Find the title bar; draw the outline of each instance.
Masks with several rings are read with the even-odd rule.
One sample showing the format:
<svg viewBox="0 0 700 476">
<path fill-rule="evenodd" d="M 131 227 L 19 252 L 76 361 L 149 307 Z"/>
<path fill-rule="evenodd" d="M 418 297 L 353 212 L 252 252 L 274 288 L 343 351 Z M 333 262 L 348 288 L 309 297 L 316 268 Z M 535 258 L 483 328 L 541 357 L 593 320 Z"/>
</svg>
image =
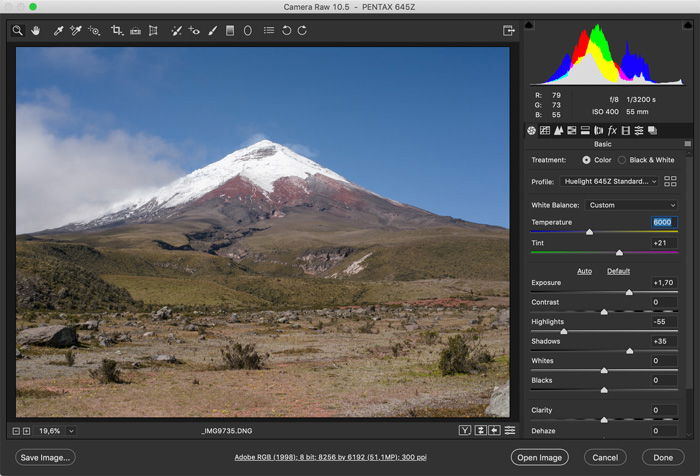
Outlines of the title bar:
<svg viewBox="0 0 700 476">
<path fill-rule="evenodd" d="M 371 1 L 330 1 L 228 0 L 124 0 L 120 1 L 100 0 L 31 0 L 27 1 L 2 1 L 0 7 L 2 13 L 63 13 L 70 14 L 93 13 L 105 14 L 113 13 L 156 14 L 168 13 L 193 14 L 355 14 L 471 14 L 526 14 L 549 13 L 574 14 L 588 13 L 595 14 L 636 13 L 676 13 L 687 14 L 700 13 L 700 0 L 619 0 L 613 1 L 605 0 L 441 0 L 389 1 L 385 2 Z"/>
</svg>

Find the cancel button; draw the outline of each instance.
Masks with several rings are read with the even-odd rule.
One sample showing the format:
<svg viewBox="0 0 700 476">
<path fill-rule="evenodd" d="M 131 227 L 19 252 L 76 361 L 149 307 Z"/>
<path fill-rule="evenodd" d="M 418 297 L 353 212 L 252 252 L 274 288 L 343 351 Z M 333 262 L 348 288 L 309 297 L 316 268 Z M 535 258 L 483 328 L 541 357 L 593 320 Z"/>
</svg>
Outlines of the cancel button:
<svg viewBox="0 0 700 476">
<path fill-rule="evenodd" d="M 593 466 L 617 466 L 622 465 L 626 462 L 627 458 L 626 452 L 624 450 L 615 448 L 594 448 L 586 451 L 584 457 L 586 464 Z"/>
</svg>

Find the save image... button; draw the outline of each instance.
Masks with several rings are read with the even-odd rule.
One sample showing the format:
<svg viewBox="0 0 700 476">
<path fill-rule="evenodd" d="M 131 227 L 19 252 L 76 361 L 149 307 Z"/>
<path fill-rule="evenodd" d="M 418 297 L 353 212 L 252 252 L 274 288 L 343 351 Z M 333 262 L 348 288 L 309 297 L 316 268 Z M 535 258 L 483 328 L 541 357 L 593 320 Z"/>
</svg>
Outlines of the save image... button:
<svg viewBox="0 0 700 476">
<path fill-rule="evenodd" d="M 76 455 L 73 450 L 64 448 L 58 449 L 49 448 L 47 449 L 42 448 L 40 449 L 19 449 L 15 456 L 17 464 L 24 466 L 65 466 L 72 465 L 75 461 Z"/>
</svg>

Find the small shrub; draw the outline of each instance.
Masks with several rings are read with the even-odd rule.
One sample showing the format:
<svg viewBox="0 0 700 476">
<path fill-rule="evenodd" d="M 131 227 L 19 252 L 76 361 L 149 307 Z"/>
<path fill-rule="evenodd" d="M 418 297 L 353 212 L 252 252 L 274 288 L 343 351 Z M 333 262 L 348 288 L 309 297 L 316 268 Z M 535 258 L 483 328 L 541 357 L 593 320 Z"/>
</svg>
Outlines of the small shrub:
<svg viewBox="0 0 700 476">
<path fill-rule="evenodd" d="M 397 343 L 393 345 L 392 345 L 391 349 L 394 357 L 398 357 L 401 355 L 402 347 L 401 343 Z"/>
<path fill-rule="evenodd" d="M 255 349 L 255 344 L 248 344 L 244 345 L 232 342 L 220 349 L 225 368 L 230 369 L 239 369 L 258 370 L 263 368 L 264 364 L 265 356 L 258 353 Z"/>
<path fill-rule="evenodd" d="M 22 316 L 24 320 L 28 321 L 29 322 L 35 322 L 37 318 L 38 317 L 36 312 L 32 311 L 29 311 Z"/>
<path fill-rule="evenodd" d="M 120 376 L 120 371 L 117 367 L 117 362 L 109 359 L 103 359 L 99 367 L 95 369 L 91 369 L 89 373 L 92 378 L 103 384 L 114 383 L 122 383 Z"/>
<path fill-rule="evenodd" d="M 437 331 L 432 330 L 428 330 L 421 333 L 419 337 L 419 342 L 423 344 L 432 345 L 438 343 L 439 339 L 439 335 Z"/>
<path fill-rule="evenodd" d="M 464 335 L 456 335 L 449 338 L 447 345 L 441 352 L 439 363 L 439 367 L 443 375 L 453 375 L 459 373 L 470 373 L 483 370 L 486 364 L 493 361 L 493 357 L 483 344 L 479 340 L 478 336 L 470 342 Z"/>
<path fill-rule="evenodd" d="M 69 350 L 64 354 L 65 358 L 65 361 L 67 366 L 71 366 L 72 367 L 75 363 L 75 354 L 73 350 Z"/>
<path fill-rule="evenodd" d="M 193 385 L 199 385 L 200 383 L 200 381 L 196 378 L 194 378 L 192 382 Z"/>
<path fill-rule="evenodd" d="M 358 332 L 370 334 L 375 332 L 374 331 L 375 321 L 367 321 L 367 322 L 358 328 Z"/>
</svg>

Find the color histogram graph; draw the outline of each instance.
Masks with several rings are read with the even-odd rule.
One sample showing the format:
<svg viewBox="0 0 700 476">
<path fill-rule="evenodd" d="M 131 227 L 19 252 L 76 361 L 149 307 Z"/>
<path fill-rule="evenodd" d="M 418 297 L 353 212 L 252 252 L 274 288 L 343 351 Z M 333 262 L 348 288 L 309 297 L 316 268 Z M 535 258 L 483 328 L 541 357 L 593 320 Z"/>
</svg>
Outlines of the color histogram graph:
<svg viewBox="0 0 700 476">
<path fill-rule="evenodd" d="M 566 54 L 557 70 L 544 82 L 536 85 L 618 85 L 622 86 L 655 85 L 664 85 L 683 86 L 682 80 L 666 82 L 659 82 L 652 78 L 649 65 L 643 57 L 632 53 L 628 42 L 624 55 L 619 64 L 613 60 L 609 44 L 600 26 L 596 24 L 589 34 L 586 30 L 582 31 L 572 54 Z"/>
</svg>

